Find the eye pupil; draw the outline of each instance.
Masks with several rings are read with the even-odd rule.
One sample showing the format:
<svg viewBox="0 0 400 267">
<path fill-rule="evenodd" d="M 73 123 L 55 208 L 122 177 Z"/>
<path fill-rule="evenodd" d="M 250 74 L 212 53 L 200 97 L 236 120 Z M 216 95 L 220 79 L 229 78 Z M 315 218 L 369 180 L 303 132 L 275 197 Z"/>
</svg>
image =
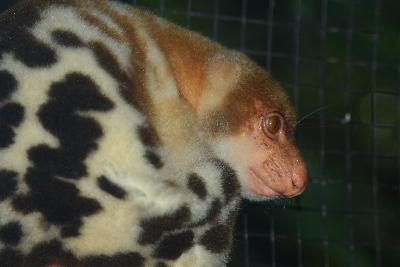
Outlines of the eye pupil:
<svg viewBox="0 0 400 267">
<path fill-rule="evenodd" d="M 280 122 L 280 120 L 278 116 L 270 116 L 267 120 L 267 127 L 268 131 L 272 134 L 274 134 L 278 133 L 281 127 Z"/>
</svg>

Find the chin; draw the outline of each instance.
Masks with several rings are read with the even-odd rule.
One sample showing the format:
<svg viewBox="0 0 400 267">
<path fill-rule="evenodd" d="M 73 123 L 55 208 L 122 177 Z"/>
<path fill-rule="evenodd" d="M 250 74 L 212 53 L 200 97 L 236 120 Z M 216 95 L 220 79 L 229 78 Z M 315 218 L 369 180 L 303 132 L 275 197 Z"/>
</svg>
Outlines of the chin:
<svg viewBox="0 0 400 267">
<path fill-rule="evenodd" d="M 269 196 L 259 195 L 252 193 L 244 191 L 242 191 L 241 196 L 245 199 L 252 201 L 261 202 L 266 201 L 270 202 L 283 199 L 283 197 L 279 195 L 275 195 Z"/>
</svg>

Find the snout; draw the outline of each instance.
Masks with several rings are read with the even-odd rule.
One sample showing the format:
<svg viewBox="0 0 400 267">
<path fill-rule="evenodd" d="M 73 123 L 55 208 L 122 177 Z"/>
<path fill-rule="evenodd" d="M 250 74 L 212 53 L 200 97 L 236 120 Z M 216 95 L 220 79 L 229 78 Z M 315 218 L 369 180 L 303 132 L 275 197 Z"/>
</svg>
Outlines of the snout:
<svg viewBox="0 0 400 267">
<path fill-rule="evenodd" d="M 254 172 L 267 188 L 263 188 L 266 193 L 268 188 L 270 192 L 273 191 L 277 195 L 288 198 L 296 196 L 305 191 L 308 179 L 308 174 L 307 167 L 303 159 L 299 153 L 296 153 L 296 155 L 291 157 L 271 158 L 265 161 L 260 169 L 256 169 Z"/>
<path fill-rule="evenodd" d="M 308 180 L 308 171 L 305 162 L 302 160 L 296 160 L 296 161 L 293 165 L 292 175 L 291 180 L 289 183 L 285 183 L 286 187 L 282 194 L 285 197 L 293 197 L 299 195 L 304 192 L 306 188 Z"/>
<path fill-rule="evenodd" d="M 261 168 L 251 168 L 251 176 L 252 191 L 258 195 L 271 198 L 276 197 L 284 197 L 288 198 L 296 196 L 305 191 L 308 179 L 308 173 L 306 165 L 304 161 L 301 157 L 297 157 L 294 161 L 280 160 L 272 159 L 265 161 Z"/>
</svg>

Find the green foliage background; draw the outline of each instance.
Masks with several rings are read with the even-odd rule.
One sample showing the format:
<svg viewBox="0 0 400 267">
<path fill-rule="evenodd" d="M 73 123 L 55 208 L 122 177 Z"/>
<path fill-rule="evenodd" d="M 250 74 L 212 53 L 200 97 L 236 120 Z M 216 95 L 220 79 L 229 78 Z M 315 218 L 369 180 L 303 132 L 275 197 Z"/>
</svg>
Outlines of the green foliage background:
<svg viewBox="0 0 400 267">
<path fill-rule="evenodd" d="M 368 266 L 400 266 L 400 147 L 400 15 L 400 1 L 390 0 L 174 0 L 125 0 L 153 11 L 183 26 L 188 27 L 222 43 L 228 47 L 241 50 L 271 71 L 274 77 L 284 85 L 295 104 L 300 117 L 322 108 L 299 125 L 297 132 L 297 140 L 309 166 L 311 179 L 307 191 L 301 196 L 291 201 L 276 204 L 264 203 L 245 203 L 237 225 L 234 251 L 230 266 Z M 0 9 L 4 9 L 16 1 L 0 1 Z"/>
</svg>

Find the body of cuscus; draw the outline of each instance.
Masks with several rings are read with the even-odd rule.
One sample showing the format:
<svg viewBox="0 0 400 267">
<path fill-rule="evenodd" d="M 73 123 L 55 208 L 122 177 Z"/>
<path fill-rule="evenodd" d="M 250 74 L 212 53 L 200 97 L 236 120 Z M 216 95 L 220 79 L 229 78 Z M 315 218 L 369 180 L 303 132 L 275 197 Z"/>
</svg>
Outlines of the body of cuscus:
<svg viewBox="0 0 400 267">
<path fill-rule="evenodd" d="M 293 141 L 295 115 L 284 91 L 267 73 L 243 55 L 229 50 L 199 35 L 176 26 L 150 14 L 120 3 L 101 0 L 64 1 L 60 0 L 22 2 L 0 16 L 0 265 L 10 267 L 47 267 L 52 266 L 103 267 L 153 267 L 224 266 L 230 251 L 232 230 L 241 196 L 257 200 L 296 196 L 304 190 L 307 178 L 306 167 Z"/>
</svg>

